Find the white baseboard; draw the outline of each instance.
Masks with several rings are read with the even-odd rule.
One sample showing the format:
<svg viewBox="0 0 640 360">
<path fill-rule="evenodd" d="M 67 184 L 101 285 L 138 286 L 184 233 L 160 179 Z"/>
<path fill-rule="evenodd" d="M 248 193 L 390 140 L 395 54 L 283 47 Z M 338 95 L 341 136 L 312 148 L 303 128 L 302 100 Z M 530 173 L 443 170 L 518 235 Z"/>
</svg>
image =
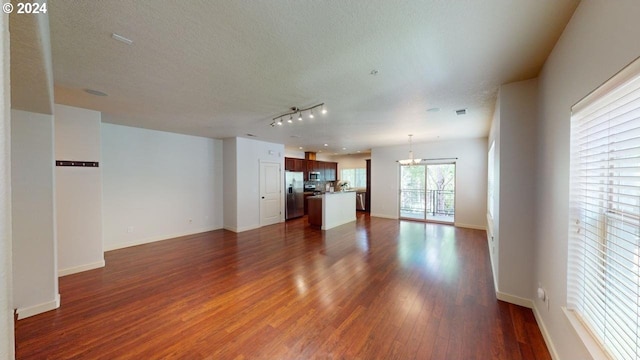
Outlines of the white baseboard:
<svg viewBox="0 0 640 360">
<path fill-rule="evenodd" d="M 370 213 L 370 217 L 376 217 L 390 219 L 394 219 L 396 220 L 400 218 L 397 216 L 391 216 L 384 214 Z"/>
<path fill-rule="evenodd" d="M 57 294 L 55 298 L 51 301 L 36 305 L 23 308 L 17 308 L 16 312 L 18 316 L 18 320 L 56 309 L 60 306 L 60 294 Z"/>
<path fill-rule="evenodd" d="M 103 260 L 96 262 L 82 265 L 70 268 L 63 269 L 59 269 L 58 272 L 58 277 L 59 277 L 72 274 L 90 270 L 103 267 L 105 266 L 105 261 L 103 258 Z"/>
<path fill-rule="evenodd" d="M 181 233 L 152 237 L 136 240 L 129 242 L 124 242 L 113 244 L 104 244 L 104 252 L 108 251 L 120 249 L 149 243 L 171 239 L 179 237 L 197 234 L 212 231 L 222 229 L 218 226 L 216 227 L 199 229 L 183 233 Z"/>
<path fill-rule="evenodd" d="M 252 225 L 254 226 L 238 227 L 231 227 L 225 226 L 224 229 L 230 231 L 237 233 L 257 229 L 261 227 L 260 225 Z"/>
<path fill-rule="evenodd" d="M 479 230 L 487 230 L 485 226 L 468 224 L 460 223 L 456 222 L 455 221 L 454 226 L 464 228 L 474 229 Z"/>
<path fill-rule="evenodd" d="M 496 295 L 498 299 L 507 302 L 532 309 L 534 316 L 542 334 L 543 338 L 553 360 L 560 360 L 559 356 L 550 335 L 535 303 L 531 300 L 508 294 L 496 291 Z"/>
<path fill-rule="evenodd" d="M 533 310 L 534 316 L 540 329 L 547 347 L 553 360 L 560 360 L 559 356 L 550 335 L 547 330 L 545 323 L 544 323 L 537 307 L 534 302 Z"/>
<path fill-rule="evenodd" d="M 529 299 L 524 298 L 509 294 L 498 291 L 496 291 L 496 295 L 497 299 L 517 305 L 532 309 L 533 309 L 534 305 L 533 301 Z"/>
</svg>

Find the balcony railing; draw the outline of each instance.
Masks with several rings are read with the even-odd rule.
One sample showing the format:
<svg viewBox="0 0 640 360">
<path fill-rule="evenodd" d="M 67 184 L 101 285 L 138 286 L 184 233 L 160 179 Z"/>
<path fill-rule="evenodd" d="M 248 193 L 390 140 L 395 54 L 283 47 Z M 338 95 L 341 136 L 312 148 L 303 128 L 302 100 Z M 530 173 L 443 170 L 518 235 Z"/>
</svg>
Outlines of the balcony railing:
<svg viewBox="0 0 640 360">
<path fill-rule="evenodd" d="M 455 192 L 450 190 L 427 190 L 429 191 L 414 189 L 403 189 L 401 192 L 401 212 L 422 213 L 426 213 L 426 215 L 439 216 L 454 216 L 455 208 Z"/>
</svg>

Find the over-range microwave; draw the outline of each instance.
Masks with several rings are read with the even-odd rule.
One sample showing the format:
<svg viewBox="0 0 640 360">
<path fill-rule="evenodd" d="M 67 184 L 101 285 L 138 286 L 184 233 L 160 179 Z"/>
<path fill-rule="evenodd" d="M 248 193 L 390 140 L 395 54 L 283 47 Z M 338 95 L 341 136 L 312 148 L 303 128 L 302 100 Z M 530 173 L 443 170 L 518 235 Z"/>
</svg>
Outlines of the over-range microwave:
<svg viewBox="0 0 640 360">
<path fill-rule="evenodd" d="M 318 172 L 309 172 L 309 181 L 318 181 L 320 178 L 320 173 Z"/>
</svg>

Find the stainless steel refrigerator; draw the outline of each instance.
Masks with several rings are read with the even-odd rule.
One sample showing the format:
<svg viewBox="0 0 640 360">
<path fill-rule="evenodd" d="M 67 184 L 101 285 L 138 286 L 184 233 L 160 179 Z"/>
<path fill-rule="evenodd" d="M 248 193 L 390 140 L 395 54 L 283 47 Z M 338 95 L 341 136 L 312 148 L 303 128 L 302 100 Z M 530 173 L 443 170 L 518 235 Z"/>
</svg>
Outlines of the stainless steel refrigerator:
<svg viewBox="0 0 640 360">
<path fill-rule="evenodd" d="M 297 172 L 285 171 L 286 212 L 285 215 L 286 219 L 290 219 L 303 216 L 304 214 L 304 185 L 303 172 Z"/>
</svg>

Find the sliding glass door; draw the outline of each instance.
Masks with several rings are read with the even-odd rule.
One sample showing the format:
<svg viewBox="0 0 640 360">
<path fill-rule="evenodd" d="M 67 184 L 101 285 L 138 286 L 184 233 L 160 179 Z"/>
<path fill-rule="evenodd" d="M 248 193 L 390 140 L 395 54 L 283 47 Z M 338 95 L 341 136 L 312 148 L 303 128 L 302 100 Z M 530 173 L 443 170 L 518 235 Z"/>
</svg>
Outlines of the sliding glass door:
<svg viewBox="0 0 640 360">
<path fill-rule="evenodd" d="M 451 223 L 455 221 L 455 163 L 444 164 L 400 165 L 400 218 Z"/>
</svg>

